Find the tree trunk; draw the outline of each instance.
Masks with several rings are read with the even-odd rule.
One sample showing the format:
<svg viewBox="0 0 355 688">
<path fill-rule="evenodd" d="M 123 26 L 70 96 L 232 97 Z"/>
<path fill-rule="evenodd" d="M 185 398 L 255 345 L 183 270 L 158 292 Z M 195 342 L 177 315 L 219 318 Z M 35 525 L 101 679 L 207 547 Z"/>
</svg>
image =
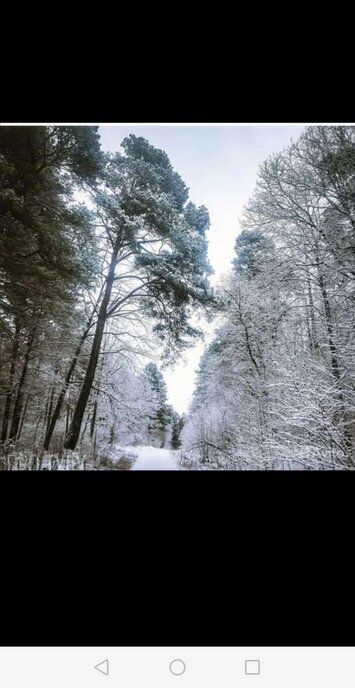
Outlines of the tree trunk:
<svg viewBox="0 0 355 688">
<path fill-rule="evenodd" d="M 25 420 L 26 415 L 28 406 L 32 395 L 33 393 L 33 389 L 38 373 L 40 366 L 40 359 L 37 364 L 36 368 L 34 372 L 33 377 L 29 391 L 27 395 L 26 401 L 24 405 L 20 424 L 18 432 L 17 439 L 20 439 Z"/>
<path fill-rule="evenodd" d="M 91 417 L 90 433 L 90 437 L 92 440 L 94 435 L 96 422 L 97 410 L 97 401 L 98 391 L 94 402 L 92 418 Z"/>
<path fill-rule="evenodd" d="M 37 434 L 41 420 L 42 420 L 42 416 L 41 411 L 40 413 L 37 420 L 35 429 L 32 440 L 32 446 L 35 447 L 35 445 Z"/>
<path fill-rule="evenodd" d="M 324 280 L 321 274 L 319 282 L 321 288 L 325 312 L 329 346 L 331 355 L 331 367 L 333 376 L 337 384 L 338 392 L 338 397 L 340 404 L 340 413 L 343 419 L 342 425 L 342 429 L 345 446 L 350 467 L 355 467 L 353 435 L 349 426 L 346 422 L 348 410 L 344 402 L 344 397 L 341 390 L 341 378 L 336 345 L 334 335 L 330 304 L 328 295 Z"/>
<path fill-rule="evenodd" d="M 119 244 L 117 239 L 112 255 L 103 298 L 99 311 L 97 323 L 91 352 L 84 380 L 73 416 L 72 422 L 64 444 L 65 449 L 69 449 L 74 450 L 79 438 L 82 421 L 90 394 L 95 375 L 96 370 L 107 317 L 107 310 L 111 295 L 113 284 Z"/>
<path fill-rule="evenodd" d="M 320 275 L 319 282 L 322 294 L 323 301 L 326 319 L 326 323 L 328 338 L 329 346 L 331 357 L 331 367 L 333 375 L 339 383 L 340 377 L 340 373 L 339 369 L 336 345 L 335 344 L 333 327 L 330 304 L 326 287 L 324 281 L 323 277 L 324 276 Z"/>
<path fill-rule="evenodd" d="M 65 378 L 64 383 L 58 397 L 56 405 L 54 410 L 53 415 L 48 424 L 43 444 L 43 448 L 46 452 L 49 448 L 49 447 L 53 433 L 61 411 L 66 393 L 77 364 L 81 351 L 83 345 L 91 328 L 91 326 L 95 310 L 92 315 L 76 349 L 71 363 Z"/>
<path fill-rule="evenodd" d="M 45 407 L 44 415 L 43 420 L 43 424 L 45 430 L 48 426 L 49 419 L 48 414 L 49 403 L 49 399 L 47 396 L 47 399 Z"/>
<path fill-rule="evenodd" d="M 57 375 L 60 369 L 56 368 L 55 367 L 54 374 L 54 378 L 51 389 L 49 397 L 47 401 L 46 410 L 45 424 L 46 428 L 46 432 L 47 434 L 48 430 L 52 414 L 54 398 L 55 388 L 55 383 Z"/>
<path fill-rule="evenodd" d="M 97 434 L 95 430 L 94 436 L 93 447 L 93 451 L 92 456 L 94 462 L 96 459 L 96 450 L 97 438 Z"/>
<path fill-rule="evenodd" d="M 13 410 L 11 427 L 9 436 L 9 440 L 13 440 L 16 441 L 18 435 L 19 427 L 23 405 L 23 392 L 28 370 L 28 365 L 35 334 L 35 328 L 30 333 L 27 340 L 23 366 Z"/>
<path fill-rule="evenodd" d="M 19 346 L 19 339 L 20 327 L 17 321 L 16 324 L 13 343 L 11 354 L 10 372 L 9 379 L 9 390 L 6 396 L 4 413 L 3 420 L 1 440 L 3 442 L 5 442 L 7 438 L 7 433 L 10 417 L 12 397 L 13 395 L 13 385 L 17 359 Z"/>
<path fill-rule="evenodd" d="M 316 334 L 316 329 L 314 307 L 314 303 L 311 284 L 309 277 L 307 277 L 308 304 L 309 310 L 309 318 L 307 318 L 307 324 L 309 333 L 310 347 L 311 354 L 315 353 L 318 348 L 318 344 Z"/>
<path fill-rule="evenodd" d="M 89 416 L 87 416 L 83 431 L 80 440 L 80 446 L 81 446 L 86 432 L 89 421 Z"/>
<path fill-rule="evenodd" d="M 20 439 L 22 431 L 24 424 L 25 418 L 27 411 L 28 405 L 31 397 L 31 393 L 30 391 L 27 395 L 25 403 L 23 407 L 23 410 L 17 436 L 17 439 Z"/>
<path fill-rule="evenodd" d="M 66 435 L 69 429 L 70 421 L 70 395 L 68 395 L 68 399 L 66 413 L 66 418 L 65 435 Z"/>
<path fill-rule="evenodd" d="M 91 420 L 90 429 L 90 436 L 91 440 L 93 439 L 96 425 L 97 413 L 98 406 L 99 392 L 99 386 L 101 379 L 104 361 L 102 360 L 99 373 L 97 382 L 98 386 L 96 390 L 95 399 L 93 407 L 93 412 Z"/>
</svg>

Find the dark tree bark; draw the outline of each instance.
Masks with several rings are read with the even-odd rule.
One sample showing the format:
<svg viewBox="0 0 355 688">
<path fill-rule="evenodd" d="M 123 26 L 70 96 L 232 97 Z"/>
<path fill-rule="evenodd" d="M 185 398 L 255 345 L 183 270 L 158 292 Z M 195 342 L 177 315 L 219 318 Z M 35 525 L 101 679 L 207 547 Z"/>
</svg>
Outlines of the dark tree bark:
<svg viewBox="0 0 355 688">
<path fill-rule="evenodd" d="M 23 428 L 29 402 L 31 397 L 31 393 L 28 393 L 26 399 L 25 403 L 23 407 L 23 410 L 19 427 L 18 434 L 18 440 L 21 436 L 22 430 Z"/>
<path fill-rule="evenodd" d="M 354 468 L 355 464 L 354 447 L 352 431 L 350 426 L 345 423 L 348 415 L 346 406 L 344 402 L 344 397 L 341 390 L 341 377 L 337 349 L 335 341 L 331 310 L 327 289 L 322 275 L 320 275 L 319 281 L 321 289 L 324 307 L 330 353 L 331 355 L 331 368 L 333 376 L 337 384 L 338 392 L 338 397 L 340 404 L 340 413 L 343 418 L 342 428 L 347 457 L 350 466 Z"/>
<path fill-rule="evenodd" d="M 22 431 L 25 421 L 27 411 L 30 401 L 33 396 L 33 390 L 37 377 L 41 362 L 39 359 L 33 375 L 31 383 L 30 388 L 27 394 L 25 404 L 23 405 L 23 409 L 20 423 L 19 428 L 17 435 L 17 440 L 19 440 L 21 436 Z"/>
<path fill-rule="evenodd" d="M 97 393 L 94 404 L 93 408 L 93 412 L 91 420 L 90 431 L 90 438 L 93 439 L 95 429 L 97 412 L 97 399 L 98 393 Z"/>
<path fill-rule="evenodd" d="M 47 401 L 46 410 L 45 424 L 46 426 L 46 432 L 47 434 L 48 430 L 52 414 L 54 398 L 55 388 L 55 381 L 58 373 L 58 369 L 57 367 L 54 371 L 54 378 L 51 389 L 49 397 Z"/>
<path fill-rule="evenodd" d="M 82 422 L 89 397 L 94 380 L 106 322 L 108 316 L 107 311 L 110 300 L 114 279 L 117 258 L 119 247 L 119 240 L 117 239 L 112 254 L 102 302 L 99 310 L 97 323 L 91 352 L 84 380 L 73 416 L 72 422 L 65 440 L 64 448 L 74 450 L 78 441 Z"/>
<path fill-rule="evenodd" d="M 68 370 L 61 390 L 59 394 L 55 408 L 52 417 L 48 423 L 47 426 L 43 447 L 46 452 L 49 448 L 49 447 L 53 433 L 61 411 L 67 390 L 74 372 L 84 343 L 91 328 L 94 312 L 93 313 L 87 327 L 83 333 L 74 354 L 72 361 Z"/>
<path fill-rule="evenodd" d="M 65 433 L 66 435 L 69 429 L 70 421 L 70 407 L 69 398 L 68 400 L 66 412 L 66 422 Z"/>
<path fill-rule="evenodd" d="M 321 289 L 324 307 L 329 346 L 331 357 L 331 367 L 333 375 L 336 379 L 338 383 L 340 379 L 340 374 L 338 361 L 337 350 L 334 337 L 333 325 L 330 304 L 328 294 L 323 277 L 324 276 L 320 275 L 319 280 L 320 287 Z"/>
<path fill-rule="evenodd" d="M 20 327 L 17 321 L 16 324 L 13 343 L 11 354 L 10 372 L 9 379 L 9 390 L 6 396 L 4 413 L 3 420 L 1 440 L 3 442 L 5 442 L 7 438 L 7 432 L 10 419 L 11 407 L 13 392 L 14 374 L 15 376 L 17 358 L 18 356 Z"/>
<path fill-rule="evenodd" d="M 316 329 L 314 309 L 314 303 L 311 284 L 309 277 L 307 277 L 308 306 L 309 308 L 309 318 L 307 318 L 307 325 L 309 334 L 310 348 L 311 353 L 315 353 L 318 348 L 318 344 L 316 334 Z"/>
<path fill-rule="evenodd" d="M 9 440 L 17 441 L 19 428 L 23 406 L 23 397 L 24 387 L 27 375 L 30 356 L 34 340 L 35 332 L 34 328 L 30 333 L 26 343 L 26 347 L 23 366 L 13 410 L 11 427 L 9 436 Z"/>
<path fill-rule="evenodd" d="M 97 413 L 98 408 L 99 392 L 99 387 L 97 387 L 95 395 L 95 398 L 93 406 L 93 411 L 91 419 L 90 428 L 90 437 L 91 441 L 93 439 L 96 425 Z M 100 371 L 98 375 L 98 379 L 97 383 L 99 386 L 101 378 L 103 367 L 103 362 L 104 364 L 103 357 L 101 363 L 100 367 Z"/>
</svg>

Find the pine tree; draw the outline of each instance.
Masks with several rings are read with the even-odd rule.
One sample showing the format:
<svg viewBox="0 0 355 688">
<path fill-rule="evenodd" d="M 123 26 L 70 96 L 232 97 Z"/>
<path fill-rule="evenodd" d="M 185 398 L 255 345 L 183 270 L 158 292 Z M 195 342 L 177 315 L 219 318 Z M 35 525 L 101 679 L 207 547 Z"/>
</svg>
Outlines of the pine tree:
<svg viewBox="0 0 355 688">
<path fill-rule="evenodd" d="M 149 431 L 153 439 L 158 439 L 161 446 L 164 446 L 166 433 L 171 423 L 171 410 L 167 402 L 167 387 L 163 375 L 156 365 L 157 364 L 151 363 L 147 364 L 144 371 L 149 383 L 154 396 L 156 407 L 154 412 L 150 417 Z"/>
<path fill-rule="evenodd" d="M 183 429 L 184 424 L 184 420 L 183 416 L 181 416 L 175 411 L 173 411 L 172 416 L 172 433 L 171 442 L 172 448 L 178 450 L 181 446 L 181 433 Z"/>
<path fill-rule="evenodd" d="M 131 304 L 144 316 L 151 320 L 153 331 L 165 347 L 166 357 L 175 357 L 201 333 L 189 323 L 189 318 L 193 309 L 215 303 L 208 285 L 208 276 L 211 271 L 207 259 L 207 246 L 205 234 L 210 221 L 205 207 L 197 208 L 191 203 L 187 204 L 188 190 L 179 175 L 174 171 L 166 154 L 150 145 L 145 139 L 131 135 L 121 143 L 125 153 L 108 156 L 102 184 L 96 195 L 97 213 L 106 233 L 107 267 L 105 287 L 97 316 L 97 322 L 87 369 L 65 443 L 65 448 L 74 449 L 79 437 L 81 425 L 94 379 L 106 324 L 109 318 L 119 318 L 121 311 Z"/>
<path fill-rule="evenodd" d="M 95 266 L 94 239 L 91 214 L 83 205 L 73 203 L 73 191 L 86 184 L 94 184 L 100 169 L 101 157 L 97 127 L 0 127 L 0 332 L 3 336 L 3 353 L 8 362 L 8 374 L 4 365 L 1 372 L 5 394 L 2 429 L 2 441 L 19 439 L 30 397 L 26 393 L 32 374 L 32 362 L 36 356 L 36 370 L 40 369 L 40 344 L 45 341 L 44 333 L 56 323 L 64 324 L 73 309 L 80 290 L 94 281 Z"/>
<path fill-rule="evenodd" d="M 233 265 L 237 274 L 246 277 L 250 279 L 256 276 L 260 271 L 261 266 L 264 265 L 267 258 L 273 251 L 274 245 L 270 238 L 263 235 L 260 231 L 254 230 L 243 230 L 238 236 L 235 243 L 235 251 L 237 256 L 233 261 Z"/>
</svg>

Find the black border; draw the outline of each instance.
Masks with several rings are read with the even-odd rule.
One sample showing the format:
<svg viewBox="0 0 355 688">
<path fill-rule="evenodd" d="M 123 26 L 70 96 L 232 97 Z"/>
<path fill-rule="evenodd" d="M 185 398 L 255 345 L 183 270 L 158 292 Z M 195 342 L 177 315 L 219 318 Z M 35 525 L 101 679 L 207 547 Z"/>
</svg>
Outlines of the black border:
<svg viewBox="0 0 355 688">
<path fill-rule="evenodd" d="M 21 74 L 7 71 L 2 75 L 0 121 L 8 123 L 179 123 L 273 123 L 277 124 L 334 123 L 355 122 L 355 109 L 348 95 L 352 76 L 342 70 L 337 73 L 337 82 L 331 87 L 327 70 L 318 69 L 316 76 L 312 71 L 312 65 L 284 63 L 286 74 L 280 74 L 280 63 L 269 64 L 262 58 L 255 73 L 249 73 L 247 56 L 234 74 L 235 64 L 225 65 L 218 72 L 218 63 L 204 63 L 180 73 L 173 72 L 166 82 L 157 71 L 157 66 L 145 65 L 145 70 L 140 74 L 132 73 L 111 75 L 104 64 L 97 78 L 91 79 L 90 71 L 72 68 L 64 74 L 58 73 L 44 85 L 36 76 L 36 68 L 29 75 L 30 67 L 24 64 Z M 124 72 L 128 65 L 123 65 Z"/>
<path fill-rule="evenodd" d="M 262 646 L 355 645 L 353 624 L 346 624 L 354 615 L 352 552 L 355 472 L 199 472 L 170 472 L 1 473 L 1 504 L 3 579 L 0 645 L 83 645 L 92 646 L 149 645 Z"/>
<path fill-rule="evenodd" d="M 239 8 L 234 19 L 225 12 L 198 13 L 195 22 L 192 13 L 176 12 L 171 20 L 150 5 L 146 13 L 142 7 L 130 17 L 121 12 L 119 26 L 111 16 L 110 26 L 96 14 L 91 28 L 90 17 L 80 16 L 80 23 L 76 25 L 74 16 L 58 15 L 48 28 L 37 30 L 29 21 L 25 31 L 3 49 L 0 120 L 4 122 L 169 122 L 230 122 L 269 123 L 354 122 L 354 108 L 349 87 L 353 79 L 351 45 L 346 25 L 336 26 L 337 18 L 332 17 L 330 27 L 319 15 L 313 25 L 311 13 L 297 15 L 280 23 L 280 15 L 274 18 L 272 10 L 260 8 L 249 17 L 247 7 Z"/>
</svg>

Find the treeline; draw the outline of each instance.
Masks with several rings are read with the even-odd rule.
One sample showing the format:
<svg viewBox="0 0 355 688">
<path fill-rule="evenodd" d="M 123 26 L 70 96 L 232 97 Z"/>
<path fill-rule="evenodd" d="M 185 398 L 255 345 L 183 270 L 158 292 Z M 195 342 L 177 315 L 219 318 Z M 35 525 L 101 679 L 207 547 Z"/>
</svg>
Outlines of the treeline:
<svg viewBox="0 0 355 688">
<path fill-rule="evenodd" d="M 0 127 L 0 418 L 2 468 L 12 468 L 8 458 L 25 448 L 33 451 L 35 468 L 45 451 L 58 452 L 77 449 L 87 437 L 91 448 L 100 437 L 104 442 L 121 441 L 133 435 L 139 416 L 144 429 L 144 410 L 147 419 L 162 409 L 149 384 L 149 369 L 143 373 L 144 361 L 155 357 L 158 349 L 166 361 L 171 361 L 201 334 L 188 320 L 193 310 L 214 305 L 214 298 L 208 283 L 209 268 L 205 234 L 210 223 L 207 210 L 188 201 L 188 188 L 172 167 L 166 154 L 150 145 L 145 139 L 131 136 L 122 141 L 122 151 L 112 155 L 101 151 L 98 127 L 6 127 Z M 180 420 L 168 409 L 170 427 L 178 428 Z"/>
<path fill-rule="evenodd" d="M 184 435 L 185 466 L 193 468 L 259 469 L 352 469 L 355 465 L 355 127 L 308 127 L 300 138 L 283 151 L 270 157 L 260 167 L 255 191 L 245 211 L 241 233 L 236 240 L 236 256 L 231 273 L 220 287 L 220 299 L 223 316 L 221 325 L 201 360 L 196 391 Z"/>
</svg>

